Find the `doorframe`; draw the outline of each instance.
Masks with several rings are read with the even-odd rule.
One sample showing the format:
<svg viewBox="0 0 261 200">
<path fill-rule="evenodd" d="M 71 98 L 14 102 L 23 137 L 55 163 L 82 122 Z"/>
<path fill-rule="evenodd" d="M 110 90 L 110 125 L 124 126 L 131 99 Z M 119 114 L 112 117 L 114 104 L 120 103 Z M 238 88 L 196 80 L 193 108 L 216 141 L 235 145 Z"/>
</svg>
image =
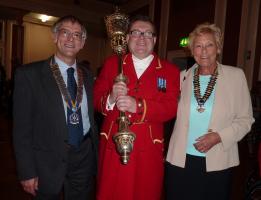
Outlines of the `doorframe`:
<svg viewBox="0 0 261 200">
<path fill-rule="evenodd" d="M 254 65 L 257 42 L 258 21 L 260 9 L 260 0 L 243 0 L 242 3 L 241 22 L 240 27 L 239 44 L 237 60 L 237 66 L 243 69 L 245 73 L 249 88 L 251 89 L 252 87 L 253 81 Z"/>
</svg>

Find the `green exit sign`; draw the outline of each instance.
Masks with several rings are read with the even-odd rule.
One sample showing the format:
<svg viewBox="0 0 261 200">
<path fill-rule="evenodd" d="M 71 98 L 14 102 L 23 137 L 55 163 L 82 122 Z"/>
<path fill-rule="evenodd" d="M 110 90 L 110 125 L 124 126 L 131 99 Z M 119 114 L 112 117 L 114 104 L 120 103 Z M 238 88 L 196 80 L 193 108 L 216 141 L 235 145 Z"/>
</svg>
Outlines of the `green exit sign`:
<svg viewBox="0 0 261 200">
<path fill-rule="evenodd" d="M 180 39 L 179 44 L 180 47 L 187 47 L 188 45 L 188 41 L 189 43 L 188 37 L 184 37 Z"/>
</svg>

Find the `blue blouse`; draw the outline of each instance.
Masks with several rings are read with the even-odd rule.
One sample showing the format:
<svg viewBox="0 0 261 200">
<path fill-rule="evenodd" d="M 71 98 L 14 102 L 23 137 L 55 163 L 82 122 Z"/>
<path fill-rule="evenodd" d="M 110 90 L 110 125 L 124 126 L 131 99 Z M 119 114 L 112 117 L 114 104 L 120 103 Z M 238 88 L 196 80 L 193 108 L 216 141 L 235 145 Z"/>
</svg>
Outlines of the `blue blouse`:
<svg viewBox="0 0 261 200">
<path fill-rule="evenodd" d="M 193 144 L 196 143 L 196 139 L 201 136 L 207 133 L 208 131 L 209 124 L 211 117 L 213 105 L 214 101 L 215 87 L 210 96 L 207 100 L 204 105 L 205 111 L 201 113 L 197 111 L 198 105 L 194 95 L 194 90 L 193 81 L 192 83 L 192 91 L 191 98 L 190 111 L 189 126 L 188 137 L 187 150 L 187 154 L 198 156 L 205 157 L 205 153 L 202 153 L 196 150 Z M 203 96 L 207 87 L 208 83 L 210 79 L 211 75 L 200 75 L 199 77 L 201 96 Z"/>
</svg>

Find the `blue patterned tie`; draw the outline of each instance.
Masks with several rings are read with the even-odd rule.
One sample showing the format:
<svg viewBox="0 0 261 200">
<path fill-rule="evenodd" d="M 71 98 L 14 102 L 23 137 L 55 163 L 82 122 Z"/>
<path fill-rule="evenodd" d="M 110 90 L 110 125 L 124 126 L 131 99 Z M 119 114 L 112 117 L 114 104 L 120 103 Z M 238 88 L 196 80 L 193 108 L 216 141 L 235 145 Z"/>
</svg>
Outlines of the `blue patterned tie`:
<svg viewBox="0 0 261 200">
<path fill-rule="evenodd" d="M 76 124 L 72 123 L 71 122 L 70 118 L 71 118 L 73 113 L 72 109 L 71 109 L 67 107 L 67 118 L 68 134 L 69 132 L 68 139 L 68 143 L 73 146 L 77 148 L 78 148 L 83 138 L 83 126 L 82 119 L 81 110 L 80 108 L 75 112 L 78 114 L 79 118 L 79 123 Z M 70 95 L 73 101 L 75 101 L 77 92 L 77 85 L 74 76 L 74 68 L 71 67 L 67 69 L 67 73 L 68 77 L 67 78 L 67 87 Z"/>
</svg>

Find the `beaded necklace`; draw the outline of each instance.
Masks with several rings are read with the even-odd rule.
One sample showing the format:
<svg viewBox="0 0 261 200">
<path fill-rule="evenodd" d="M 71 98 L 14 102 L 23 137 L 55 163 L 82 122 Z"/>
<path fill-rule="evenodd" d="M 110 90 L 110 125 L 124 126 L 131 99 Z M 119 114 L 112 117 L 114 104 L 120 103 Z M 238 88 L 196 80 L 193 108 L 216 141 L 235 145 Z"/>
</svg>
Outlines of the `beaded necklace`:
<svg viewBox="0 0 261 200">
<path fill-rule="evenodd" d="M 201 96 L 200 86 L 199 75 L 199 68 L 198 66 L 195 70 L 195 72 L 193 78 L 194 91 L 194 95 L 196 99 L 198 104 L 197 111 L 201 113 L 205 111 L 204 105 L 205 103 L 208 99 L 212 93 L 214 89 L 214 85 L 215 86 L 218 74 L 217 66 L 214 71 L 214 72 L 211 76 L 204 94 L 205 95 Z"/>
</svg>

